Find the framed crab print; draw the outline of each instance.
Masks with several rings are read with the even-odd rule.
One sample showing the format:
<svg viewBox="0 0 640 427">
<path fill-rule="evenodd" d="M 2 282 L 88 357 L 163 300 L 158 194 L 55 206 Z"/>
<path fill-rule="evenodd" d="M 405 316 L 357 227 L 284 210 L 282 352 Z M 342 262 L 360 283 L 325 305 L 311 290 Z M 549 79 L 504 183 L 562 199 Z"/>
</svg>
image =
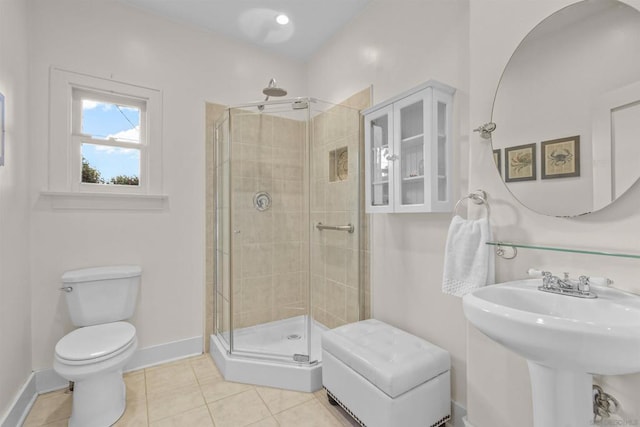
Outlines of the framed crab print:
<svg viewBox="0 0 640 427">
<path fill-rule="evenodd" d="M 494 162 L 499 173 L 502 177 L 502 163 L 501 150 L 499 149 L 494 149 L 493 152 L 493 156 Z"/>
<path fill-rule="evenodd" d="M 505 165 L 504 169 L 505 175 L 505 182 L 514 182 L 534 180 L 537 178 L 536 171 L 537 167 L 536 162 L 536 143 L 528 144 L 504 148 L 505 160 Z"/>
<path fill-rule="evenodd" d="M 580 136 L 570 137 L 541 142 L 542 179 L 547 179 L 573 177 L 580 177 Z"/>
</svg>

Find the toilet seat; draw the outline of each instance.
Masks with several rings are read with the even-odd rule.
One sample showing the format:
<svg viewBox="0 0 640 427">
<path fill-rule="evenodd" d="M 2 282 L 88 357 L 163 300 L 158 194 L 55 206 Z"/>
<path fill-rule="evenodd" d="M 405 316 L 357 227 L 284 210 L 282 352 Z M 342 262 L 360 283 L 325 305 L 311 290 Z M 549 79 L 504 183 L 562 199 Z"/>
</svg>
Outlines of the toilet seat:
<svg viewBox="0 0 640 427">
<path fill-rule="evenodd" d="M 69 365 L 80 365 L 96 363 L 106 359 L 112 358 L 125 351 L 136 343 L 136 330 L 134 326 L 126 322 L 119 321 L 105 324 L 83 327 L 75 330 L 63 337 L 57 344 L 55 348 L 56 357 L 62 362 Z"/>
</svg>

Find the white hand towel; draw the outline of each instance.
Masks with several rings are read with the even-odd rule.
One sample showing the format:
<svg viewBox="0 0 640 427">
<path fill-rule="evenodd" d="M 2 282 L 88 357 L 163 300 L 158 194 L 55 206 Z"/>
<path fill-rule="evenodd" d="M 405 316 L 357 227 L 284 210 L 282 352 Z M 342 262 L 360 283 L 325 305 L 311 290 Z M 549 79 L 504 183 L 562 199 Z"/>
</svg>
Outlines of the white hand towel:
<svg viewBox="0 0 640 427">
<path fill-rule="evenodd" d="M 473 220 L 466 220 L 457 215 L 453 217 L 449 230 L 446 244 L 442 292 L 456 296 L 461 296 L 487 284 L 494 283 L 494 262 L 493 253 L 486 242 L 491 240 L 492 235 L 488 218 Z"/>
</svg>

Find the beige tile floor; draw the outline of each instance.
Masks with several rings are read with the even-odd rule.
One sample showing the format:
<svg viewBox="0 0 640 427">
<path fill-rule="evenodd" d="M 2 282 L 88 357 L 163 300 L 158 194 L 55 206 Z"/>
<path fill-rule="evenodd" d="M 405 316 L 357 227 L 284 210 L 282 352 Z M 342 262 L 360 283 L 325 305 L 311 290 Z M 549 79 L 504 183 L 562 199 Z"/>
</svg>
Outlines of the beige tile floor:
<svg viewBox="0 0 640 427">
<path fill-rule="evenodd" d="M 198 356 L 125 374 L 125 381 L 127 388 L 127 410 L 114 426 L 119 427 L 238 427 L 244 426 L 263 427 L 350 427 L 358 424 L 341 409 L 328 404 L 325 391 L 306 393 L 228 382 L 223 379 L 209 355 Z M 45 426 L 50 427 L 66 427 L 71 411 L 72 395 L 62 390 L 41 395 L 37 399 L 24 424 L 25 427 Z"/>
</svg>

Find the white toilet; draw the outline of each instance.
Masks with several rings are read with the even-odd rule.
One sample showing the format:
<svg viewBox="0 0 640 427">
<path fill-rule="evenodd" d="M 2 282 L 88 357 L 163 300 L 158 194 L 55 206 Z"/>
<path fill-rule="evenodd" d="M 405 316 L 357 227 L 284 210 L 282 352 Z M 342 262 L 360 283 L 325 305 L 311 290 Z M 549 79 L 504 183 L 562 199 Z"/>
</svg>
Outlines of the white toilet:
<svg viewBox="0 0 640 427">
<path fill-rule="evenodd" d="M 136 329 L 132 324 L 122 321 L 131 317 L 134 313 L 141 277 L 141 268 L 137 266 L 115 266 L 84 269 L 66 272 L 62 277 L 63 287 L 72 323 L 79 328 L 71 332 L 58 341 L 55 348 L 54 370 L 65 379 L 74 382 L 72 414 L 69 423 L 69 427 L 106 427 L 115 423 L 123 414 L 126 404 L 126 389 L 122 375 L 124 366 L 132 356 L 137 347 Z"/>
</svg>

